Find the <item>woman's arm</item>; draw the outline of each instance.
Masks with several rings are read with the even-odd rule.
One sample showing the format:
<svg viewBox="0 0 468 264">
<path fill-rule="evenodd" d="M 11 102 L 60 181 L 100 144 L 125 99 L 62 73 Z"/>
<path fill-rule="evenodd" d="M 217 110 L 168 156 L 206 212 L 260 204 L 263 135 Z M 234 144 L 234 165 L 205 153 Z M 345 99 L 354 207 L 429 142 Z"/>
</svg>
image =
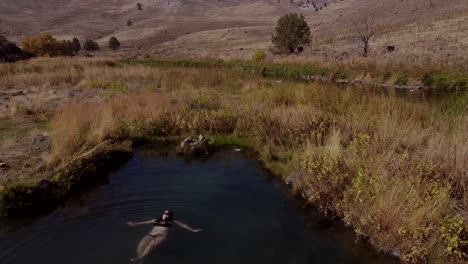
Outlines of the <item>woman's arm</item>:
<svg viewBox="0 0 468 264">
<path fill-rule="evenodd" d="M 194 229 L 188 225 L 183 223 L 179 221 L 175 221 L 177 220 L 173 221 L 174 223 L 183 228 L 190 231 L 195 233 L 197 232 L 204 231 L 201 229 Z"/>
<path fill-rule="evenodd" d="M 154 224 L 156 220 L 157 219 L 153 219 L 151 220 L 139 222 L 128 222 L 128 225 L 132 227 L 139 225 L 152 224 Z"/>
</svg>

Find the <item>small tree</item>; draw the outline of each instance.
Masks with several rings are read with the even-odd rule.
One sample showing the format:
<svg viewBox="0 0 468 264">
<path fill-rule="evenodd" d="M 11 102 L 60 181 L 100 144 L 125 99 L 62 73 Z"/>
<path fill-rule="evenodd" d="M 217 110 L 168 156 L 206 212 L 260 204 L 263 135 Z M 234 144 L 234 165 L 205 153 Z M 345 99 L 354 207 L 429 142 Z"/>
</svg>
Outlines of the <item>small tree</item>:
<svg viewBox="0 0 468 264">
<path fill-rule="evenodd" d="M 294 53 L 298 46 L 310 44 L 311 40 L 311 32 L 309 27 L 302 14 L 291 13 L 280 18 L 276 27 L 276 33 L 272 36 L 273 50 L 276 53 Z"/>
<path fill-rule="evenodd" d="M 94 41 L 90 39 L 86 39 L 85 43 L 84 41 L 83 49 L 87 51 L 95 51 L 100 49 L 100 48 L 97 42 Z"/>
<path fill-rule="evenodd" d="M 114 52 L 120 47 L 120 43 L 117 38 L 116 39 L 113 35 L 109 40 L 109 48 L 113 50 Z"/>
<path fill-rule="evenodd" d="M 73 51 L 75 54 L 79 52 L 81 49 L 81 44 L 79 40 L 75 37 L 74 37 L 72 41 L 72 47 Z"/>
<path fill-rule="evenodd" d="M 132 26 L 133 24 L 132 20 L 130 19 L 128 19 L 127 24 L 127 26 Z"/>
<path fill-rule="evenodd" d="M 142 10 L 143 5 L 141 3 L 137 3 L 136 5 L 138 10 Z"/>
<path fill-rule="evenodd" d="M 370 41 L 372 37 L 373 37 L 375 32 L 374 25 L 374 21 L 373 17 L 369 16 L 366 16 L 365 18 L 358 23 L 359 22 L 354 22 L 355 28 L 359 38 L 363 44 L 363 56 L 367 58 L 369 50 L 370 45 Z"/>
</svg>

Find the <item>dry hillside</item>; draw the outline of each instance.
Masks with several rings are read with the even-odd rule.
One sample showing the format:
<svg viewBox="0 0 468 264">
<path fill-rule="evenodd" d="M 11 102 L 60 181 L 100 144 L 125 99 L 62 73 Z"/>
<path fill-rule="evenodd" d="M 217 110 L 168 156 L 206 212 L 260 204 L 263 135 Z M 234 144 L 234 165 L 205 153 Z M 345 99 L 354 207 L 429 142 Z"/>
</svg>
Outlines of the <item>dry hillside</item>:
<svg viewBox="0 0 468 264">
<path fill-rule="evenodd" d="M 468 1 L 462 0 L 277 0 L 139 0 L 143 7 L 141 11 L 136 8 L 137 0 L 113 0 L 109 1 L 87 0 L 1 0 L 0 5 L 0 35 L 4 35 L 14 41 L 19 41 L 26 36 L 43 32 L 48 32 L 59 38 L 70 38 L 74 36 L 97 39 L 103 46 L 110 36 L 116 36 L 122 44 L 122 52 L 136 53 L 145 51 L 167 57 L 225 57 L 248 58 L 254 49 L 267 49 L 276 21 L 280 16 L 289 12 L 299 12 L 305 15 L 313 32 L 314 44 L 306 50 L 306 58 L 324 61 L 335 61 L 352 60 L 359 57 L 359 43 L 353 36 L 354 21 L 358 21 L 368 15 L 374 16 L 379 33 L 374 40 L 371 55 L 383 54 L 383 46 L 394 45 L 398 48 L 391 57 L 418 64 L 435 61 L 432 55 L 436 52 L 437 62 L 446 65 L 465 65 L 467 60 L 468 28 Z M 131 26 L 126 26 L 129 19 L 133 22 Z"/>
</svg>

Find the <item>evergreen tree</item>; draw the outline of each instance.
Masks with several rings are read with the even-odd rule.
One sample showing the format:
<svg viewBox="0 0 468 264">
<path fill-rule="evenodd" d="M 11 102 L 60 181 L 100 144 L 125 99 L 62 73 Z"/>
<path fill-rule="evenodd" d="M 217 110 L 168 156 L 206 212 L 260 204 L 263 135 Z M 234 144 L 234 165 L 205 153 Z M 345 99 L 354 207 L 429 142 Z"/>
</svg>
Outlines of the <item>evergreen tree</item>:
<svg viewBox="0 0 468 264">
<path fill-rule="evenodd" d="M 86 39 L 82 48 L 87 51 L 92 51 L 99 50 L 100 48 L 97 42 L 94 41 L 90 39 Z"/>
<path fill-rule="evenodd" d="M 74 53 L 77 54 L 81 49 L 81 44 L 79 40 L 77 39 L 79 38 L 74 37 L 72 41 L 72 48 Z"/>
<path fill-rule="evenodd" d="M 273 48 L 273 52 L 278 53 L 294 53 L 299 46 L 311 43 L 311 32 L 309 27 L 302 14 L 291 13 L 280 18 L 276 27 L 276 31 L 272 38 Z"/>
<path fill-rule="evenodd" d="M 120 46 L 120 42 L 113 36 L 109 39 L 109 48 L 113 50 L 115 52 Z"/>
</svg>

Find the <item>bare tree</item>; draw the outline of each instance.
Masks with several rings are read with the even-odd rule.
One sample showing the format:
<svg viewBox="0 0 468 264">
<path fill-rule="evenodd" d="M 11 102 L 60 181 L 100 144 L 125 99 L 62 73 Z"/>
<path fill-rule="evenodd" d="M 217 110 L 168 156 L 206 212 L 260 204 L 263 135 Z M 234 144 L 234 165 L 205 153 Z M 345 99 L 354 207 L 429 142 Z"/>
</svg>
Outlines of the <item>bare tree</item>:
<svg viewBox="0 0 468 264">
<path fill-rule="evenodd" d="M 372 37 L 374 36 L 375 32 L 374 18 L 371 16 L 366 16 L 366 17 L 359 22 L 359 23 L 355 21 L 354 24 L 357 33 L 359 38 L 363 44 L 363 56 L 367 58 L 369 51 L 369 44 Z"/>
</svg>

